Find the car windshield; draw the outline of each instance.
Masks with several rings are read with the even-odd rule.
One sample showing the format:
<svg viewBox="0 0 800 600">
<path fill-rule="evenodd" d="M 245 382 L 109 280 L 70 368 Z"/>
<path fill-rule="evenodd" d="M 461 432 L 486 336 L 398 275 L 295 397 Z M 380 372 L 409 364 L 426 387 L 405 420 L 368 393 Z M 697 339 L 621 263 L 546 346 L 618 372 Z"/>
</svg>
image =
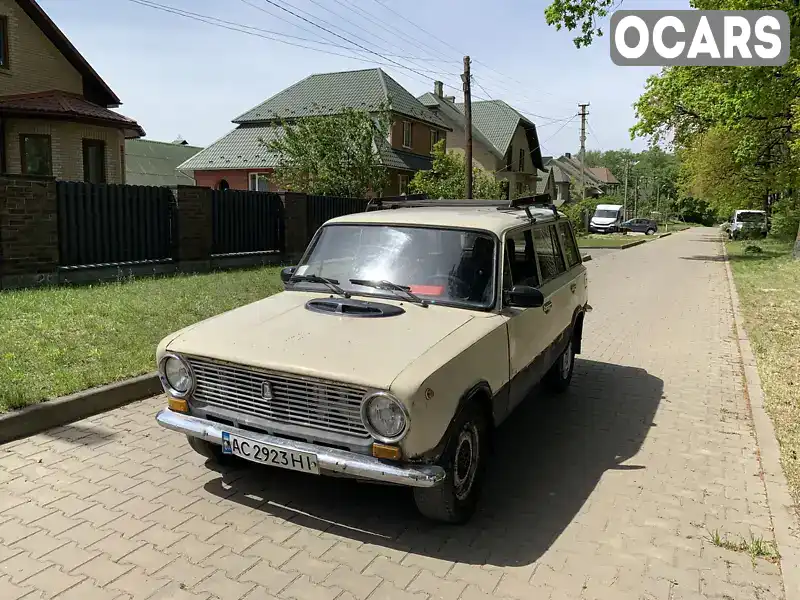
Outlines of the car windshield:
<svg viewBox="0 0 800 600">
<path fill-rule="evenodd" d="M 593 216 L 601 218 L 616 218 L 618 214 L 618 211 L 610 210 L 597 210 Z"/>
<path fill-rule="evenodd" d="M 736 218 L 738 222 L 746 222 L 753 223 L 762 222 L 766 219 L 765 214 L 757 212 L 744 212 L 738 214 Z"/>
<path fill-rule="evenodd" d="M 295 271 L 296 276 L 314 275 L 338 282 L 342 289 L 355 295 L 375 295 L 406 299 L 410 297 L 399 289 L 375 285 L 387 282 L 407 288 L 411 293 L 433 304 L 452 304 L 486 308 L 493 304 L 495 286 L 494 282 L 496 246 L 494 238 L 487 233 L 453 229 L 381 225 L 341 224 L 324 226 L 312 246 Z M 297 281 L 290 283 L 292 287 L 328 289 L 318 282 Z"/>
</svg>

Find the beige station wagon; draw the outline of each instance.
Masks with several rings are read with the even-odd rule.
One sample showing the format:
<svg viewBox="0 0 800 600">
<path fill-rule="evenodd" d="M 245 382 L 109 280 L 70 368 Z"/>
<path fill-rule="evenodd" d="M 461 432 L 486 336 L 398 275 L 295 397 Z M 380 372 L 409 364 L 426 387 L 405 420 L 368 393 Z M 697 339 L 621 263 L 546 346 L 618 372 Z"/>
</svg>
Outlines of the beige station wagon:
<svg viewBox="0 0 800 600">
<path fill-rule="evenodd" d="M 485 472 L 493 431 L 542 379 L 555 391 L 564 390 L 571 381 L 575 354 L 580 352 L 585 312 L 589 312 L 587 275 L 569 221 L 552 206 L 490 201 L 404 201 L 393 202 L 392 207 L 331 219 L 320 228 L 297 266 L 282 269 L 285 291 L 179 330 L 159 343 L 156 360 L 169 405 L 156 416 L 162 426 L 186 434 L 193 450 L 218 461 L 235 456 L 259 463 L 319 475 L 337 475 L 413 487 L 416 506 L 427 517 L 448 522 L 464 522 L 473 514 Z"/>
</svg>

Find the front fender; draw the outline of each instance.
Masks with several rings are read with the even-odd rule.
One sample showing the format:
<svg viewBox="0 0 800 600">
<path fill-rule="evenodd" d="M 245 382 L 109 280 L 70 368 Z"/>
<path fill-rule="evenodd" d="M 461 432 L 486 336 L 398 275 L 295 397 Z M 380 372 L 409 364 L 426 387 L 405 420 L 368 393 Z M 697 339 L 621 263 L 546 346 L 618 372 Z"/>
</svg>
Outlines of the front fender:
<svg viewBox="0 0 800 600">
<path fill-rule="evenodd" d="M 508 319 L 500 314 L 486 318 L 476 318 L 454 331 L 410 364 L 392 383 L 391 392 L 405 401 L 410 413 L 410 430 L 401 443 L 404 457 L 411 459 L 426 457 L 441 443 L 465 393 L 479 385 L 487 386 L 493 397 L 509 381 L 509 360 L 508 337 L 506 323 Z"/>
</svg>

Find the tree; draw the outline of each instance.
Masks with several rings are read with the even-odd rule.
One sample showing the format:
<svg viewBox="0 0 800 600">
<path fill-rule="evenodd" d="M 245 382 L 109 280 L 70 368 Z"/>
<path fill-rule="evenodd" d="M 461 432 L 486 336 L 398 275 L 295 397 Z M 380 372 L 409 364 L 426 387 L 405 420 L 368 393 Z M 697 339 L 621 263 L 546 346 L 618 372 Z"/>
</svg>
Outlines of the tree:
<svg viewBox="0 0 800 600">
<path fill-rule="evenodd" d="M 703 10 L 721 9 L 752 10 L 780 9 L 786 11 L 790 20 L 790 58 L 784 66 L 752 67 L 719 67 L 673 66 L 648 79 L 645 91 L 635 106 L 638 121 L 630 133 L 648 137 L 655 143 L 666 141 L 675 147 L 681 159 L 682 189 L 698 192 L 716 208 L 722 210 L 734 205 L 740 208 L 756 205 L 770 211 L 774 208 L 781 215 L 797 214 L 800 176 L 800 3 L 796 0 L 690 0 L 691 7 Z M 610 11 L 613 0 L 554 0 L 545 12 L 549 24 L 581 32 L 574 42 L 578 47 L 590 45 L 602 32 L 596 23 Z"/>
<path fill-rule="evenodd" d="M 284 136 L 267 144 L 269 150 L 280 154 L 280 164 L 271 178 L 278 186 L 288 190 L 311 194 L 348 197 L 364 197 L 370 192 L 381 193 L 386 182 L 386 171 L 381 163 L 379 148 L 388 135 L 389 118 L 386 113 L 372 114 L 361 110 L 347 109 L 340 114 L 327 116 L 301 118 L 295 121 L 283 123 Z"/>
<path fill-rule="evenodd" d="M 445 152 L 443 140 L 434 145 L 433 162 L 432 169 L 427 171 L 419 171 L 415 174 L 410 183 L 410 190 L 415 193 L 423 193 L 432 198 L 464 198 L 466 194 L 466 161 L 463 154 L 453 151 Z M 473 197 L 483 199 L 500 199 L 503 195 L 503 184 L 491 174 L 478 167 L 473 167 Z"/>
</svg>

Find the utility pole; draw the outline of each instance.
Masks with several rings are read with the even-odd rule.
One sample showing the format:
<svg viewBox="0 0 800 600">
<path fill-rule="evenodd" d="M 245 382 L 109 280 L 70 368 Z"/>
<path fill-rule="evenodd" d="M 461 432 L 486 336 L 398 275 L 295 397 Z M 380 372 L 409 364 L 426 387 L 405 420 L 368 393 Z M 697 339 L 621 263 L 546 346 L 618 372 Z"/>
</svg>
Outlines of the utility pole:
<svg viewBox="0 0 800 600">
<path fill-rule="evenodd" d="M 465 128 L 465 134 L 466 138 L 465 142 L 466 198 L 471 199 L 473 198 L 472 145 L 472 127 L 470 73 L 470 56 L 465 56 L 463 60 L 463 67 L 464 71 L 462 77 L 464 98 Z"/>
<path fill-rule="evenodd" d="M 629 159 L 626 163 L 625 172 L 624 193 L 624 197 L 623 214 L 626 221 L 628 218 L 627 208 L 628 188 L 628 180 L 629 174 L 630 162 Z"/>
<path fill-rule="evenodd" d="M 581 176 L 582 198 L 584 201 L 586 197 L 585 190 L 585 152 L 586 130 L 586 118 L 588 115 L 587 108 L 590 104 L 586 103 L 584 104 L 579 104 L 579 113 L 581 117 L 580 153 L 581 165 Z"/>
</svg>

